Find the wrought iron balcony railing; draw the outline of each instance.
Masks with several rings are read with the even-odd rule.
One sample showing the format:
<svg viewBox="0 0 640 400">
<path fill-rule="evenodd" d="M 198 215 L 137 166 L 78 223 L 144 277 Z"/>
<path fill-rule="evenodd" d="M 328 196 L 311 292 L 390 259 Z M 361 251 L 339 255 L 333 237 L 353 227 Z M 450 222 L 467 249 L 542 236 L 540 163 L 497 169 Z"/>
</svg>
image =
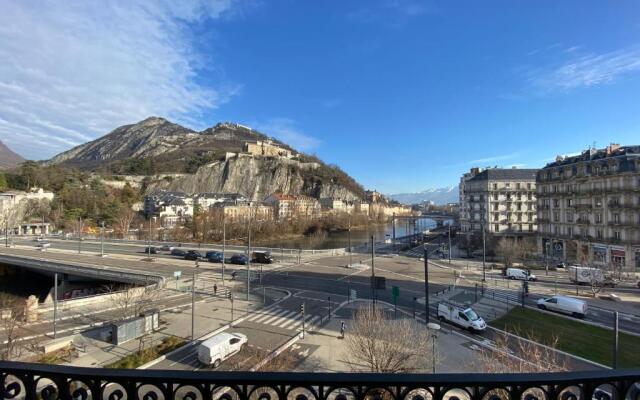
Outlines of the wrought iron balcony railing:
<svg viewBox="0 0 640 400">
<path fill-rule="evenodd" d="M 222 400 L 640 400 L 640 370 L 608 370 L 581 372 L 521 374 L 417 374 L 283 373 L 189 371 L 131 370 L 94 369 L 8 362 L 0 362 L 1 385 L 0 398 L 11 400 Z"/>
</svg>

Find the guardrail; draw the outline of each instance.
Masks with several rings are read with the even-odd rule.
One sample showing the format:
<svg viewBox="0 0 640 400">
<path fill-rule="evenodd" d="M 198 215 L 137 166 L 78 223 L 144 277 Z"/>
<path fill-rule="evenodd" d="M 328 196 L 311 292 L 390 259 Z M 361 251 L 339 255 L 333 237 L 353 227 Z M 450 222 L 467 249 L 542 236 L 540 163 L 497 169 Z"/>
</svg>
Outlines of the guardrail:
<svg viewBox="0 0 640 400">
<path fill-rule="evenodd" d="M 0 396 L 5 399 L 82 400 L 152 399 L 159 400 L 329 400 L 457 400 L 461 399 L 478 400 L 591 400 L 637 400 L 640 396 L 640 370 L 617 370 L 553 373 L 517 374 L 388 374 L 356 373 L 290 373 L 186 371 L 162 370 L 122 370 L 44 365 L 1 361 L 0 368 L 3 382 L 0 388 Z"/>
</svg>

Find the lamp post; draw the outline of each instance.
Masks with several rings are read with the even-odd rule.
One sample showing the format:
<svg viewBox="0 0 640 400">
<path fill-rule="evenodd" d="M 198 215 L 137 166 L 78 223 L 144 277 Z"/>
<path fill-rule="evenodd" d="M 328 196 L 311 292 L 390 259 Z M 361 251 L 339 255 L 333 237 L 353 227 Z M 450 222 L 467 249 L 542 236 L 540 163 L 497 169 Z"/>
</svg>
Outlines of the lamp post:
<svg viewBox="0 0 640 400">
<path fill-rule="evenodd" d="M 429 285 L 428 262 L 428 252 L 427 245 L 425 242 L 424 247 L 424 264 L 425 286 L 425 319 L 428 324 L 430 322 L 429 307 Z"/>
<path fill-rule="evenodd" d="M 104 257 L 104 231 L 105 225 L 104 221 L 101 221 L 101 257 Z"/>
<path fill-rule="evenodd" d="M 448 233 L 449 251 L 449 264 L 451 264 L 452 253 L 452 249 L 451 230 L 451 223 L 449 223 L 448 228 Z"/>
<path fill-rule="evenodd" d="M 550 242 L 546 240 L 545 245 L 545 275 L 548 275 L 549 267 L 549 247 Z"/>
<path fill-rule="evenodd" d="M 199 267 L 199 262 L 197 259 L 195 262 L 195 267 L 193 271 L 192 278 L 192 304 L 191 327 L 191 342 L 195 341 L 195 294 L 196 276 L 196 272 Z"/>
<path fill-rule="evenodd" d="M 82 249 L 82 235 L 83 225 L 81 217 L 79 217 L 78 220 L 78 254 L 80 254 Z"/>
<path fill-rule="evenodd" d="M 485 225 L 481 223 L 482 232 L 482 236 L 483 256 L 483 260 L 482 269 L 483 275 L 482 282 L 486 282 L 486 246 L 485 229 Z"/>
<path fill-rule="evenodd" d="M 348 227 L 348 240 L 349 260 L 349 267 L 353 266 L 352 265 L 352 256 L 351 237 L 351 214 L 349 214 Z"/>
<path fill-rule="evenodd" d="M 431 332 L 432 342 L 432 371 L 435 375 L 436 371 L 436 360 L 435 345 L 435 341 L 437 337 L 437 333 L 440 329 L 441 328 L 439 324 L 435 323 L 429 323 L 428 322 L 427 327 Z"/>
<path fill-rule="evenodd" d="M 375 309 L 376 299 L 376 287 L 375 266 L 375 244 L 374 237 L 375 236 L 371 235 L 371 294 L 374 307 Z"/>
<path fill-rule="evenodd" d="M 222 210 L 223 237 L 222 258 L 222 278 L 223 286 L 225 283 L 225 262 L 226 242 L 226 223 L 224 211 L 224 207 Z"/>
</svg>

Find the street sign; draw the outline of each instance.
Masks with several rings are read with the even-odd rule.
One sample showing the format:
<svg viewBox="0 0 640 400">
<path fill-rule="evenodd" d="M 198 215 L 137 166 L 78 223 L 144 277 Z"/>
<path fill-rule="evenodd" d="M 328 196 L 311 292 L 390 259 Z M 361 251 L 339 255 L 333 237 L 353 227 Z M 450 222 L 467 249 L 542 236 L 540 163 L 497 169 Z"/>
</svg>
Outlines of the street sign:
<svg viewBox="0 0 640 400">
<path fill-rule="evenodd" d="M 350 300 L 355 300 L 357 297 L 357 291 L 354 289 L 350 289 Z"/>
<path fill-rule="evenodd" d="M 181 276 L 181 271 L 174 271 L 174 277 L 177 281 Z"/>
<path fill-rule="evenodd" d="M 399 297 L 400 291 L 398 286 L 392 286 L 392 295 L 396 300 Z"/>
</svg>

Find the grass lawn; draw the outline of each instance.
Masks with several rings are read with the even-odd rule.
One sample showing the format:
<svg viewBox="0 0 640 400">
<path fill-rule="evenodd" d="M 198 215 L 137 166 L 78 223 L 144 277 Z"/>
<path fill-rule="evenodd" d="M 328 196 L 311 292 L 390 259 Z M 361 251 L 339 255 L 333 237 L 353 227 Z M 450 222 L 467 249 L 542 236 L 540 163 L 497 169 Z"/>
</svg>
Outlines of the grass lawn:
<svg viewBox="0 0 640 400">
<path fill-rule="evenodd" d="M 613 340 L 613 331 L 583 323 L 578 320 L 574 320 L 552 315 L 526 308 L 516 307 L 500 318 L 491 322 L 491 326 L 546 344 L 551 343 L 555 337 L 558 341 L 557 349 L 609 366 L 612 364 Z M 619 357 L 618 362 L 620 368 L 640 368 L 640 337 L 619 333 Z"/>
<path fill-rule="evenodd" d="M 184 340 L 173 336 L 169 336 L 162 341 L 161 343 L 150 348 L 145 349 L 141 353 L 135 352 L 111 364 L 106 365 L 105 368 L 124 369 L 134 369 L 153 360 L 162 355 L 170 352 L 179 347 L 183 346 L 186 342 Z"/>
</svg>

